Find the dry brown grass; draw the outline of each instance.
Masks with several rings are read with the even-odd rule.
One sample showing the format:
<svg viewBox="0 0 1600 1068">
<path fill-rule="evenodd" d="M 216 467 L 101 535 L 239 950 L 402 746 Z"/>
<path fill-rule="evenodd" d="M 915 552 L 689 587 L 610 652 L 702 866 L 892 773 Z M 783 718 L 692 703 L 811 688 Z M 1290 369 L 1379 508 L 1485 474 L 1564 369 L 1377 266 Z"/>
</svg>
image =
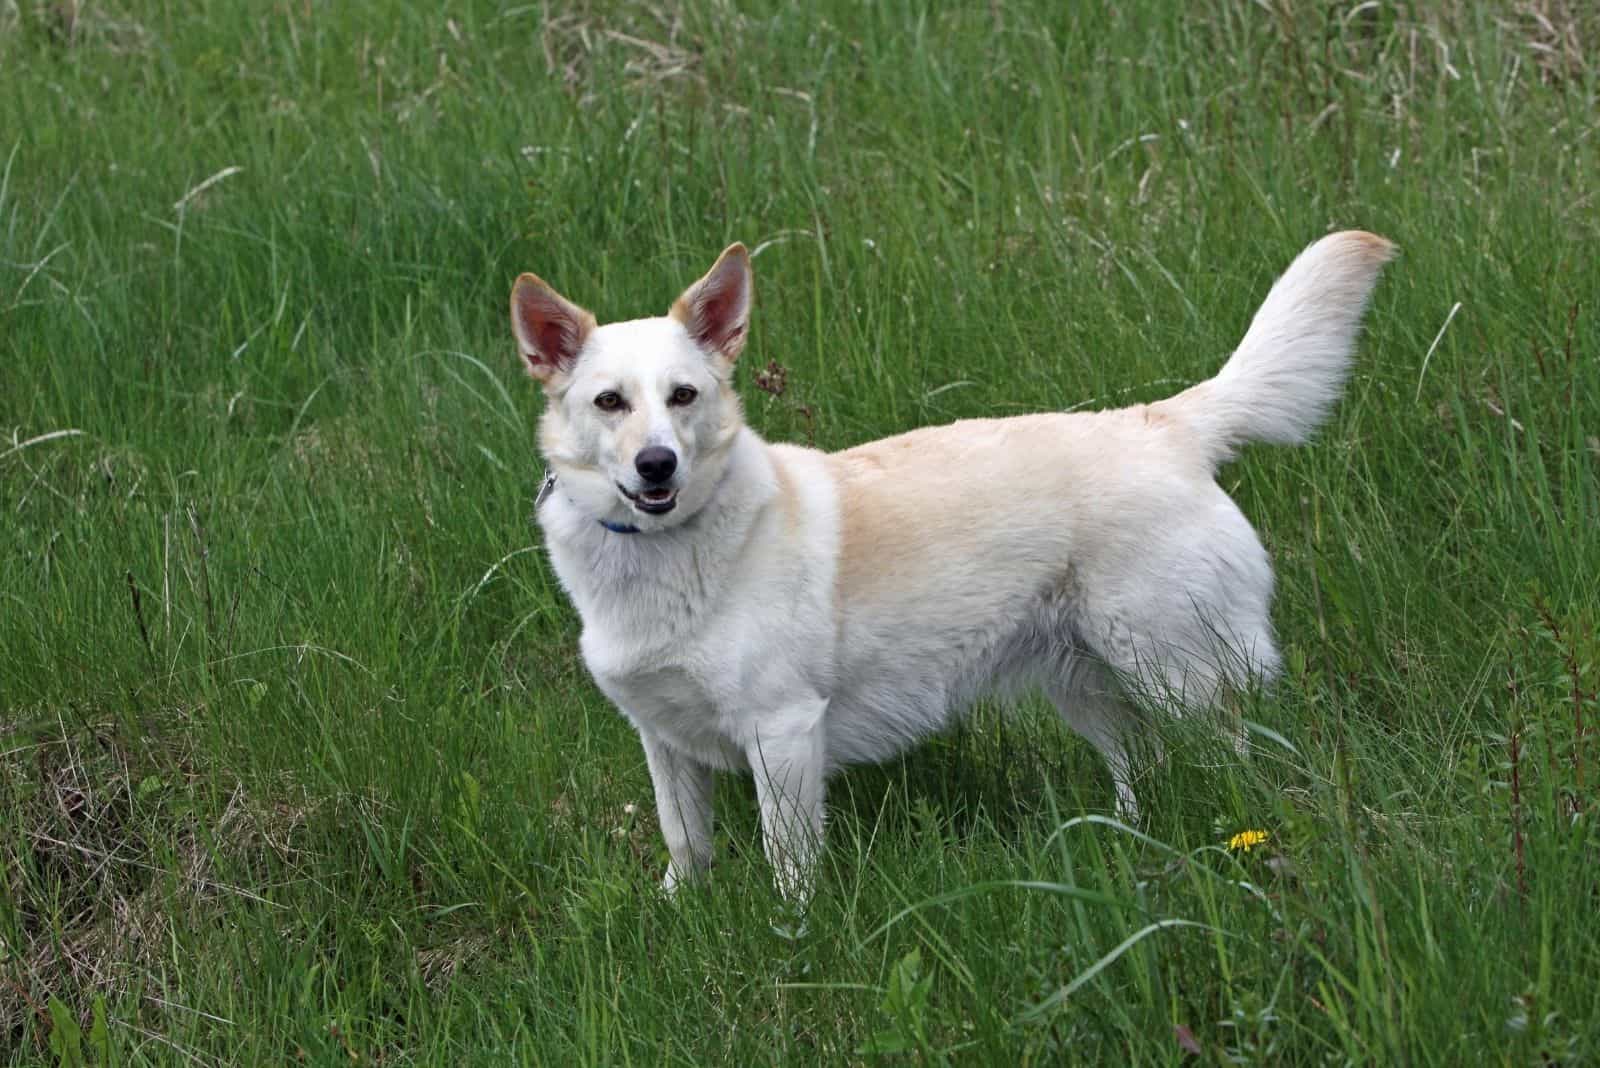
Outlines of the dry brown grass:
<svg viewBox="0 0 1600 1068">
<path fill-rule="evenodd" d="M 1593 76 L 1600 59 L 1600 6 L 1586 0 L 1523 0 L 1513 6 L 1513 17 L 1506 21 L 1507 31 L 1520 41 L 1532 58 L 1542 80 L 1549 84 L 1560 84 L 1568 80 Z"/>
<path fill-rule="evenodd" d="M 634 4 L 602 10 L 601 5 L 583 4 L 564 6 L 559 12 L 547 10 L 539 30 L 539 42 L 548 72 L 581 99 L 611 87 L 594 85 L 594 71 L 619 59 L 629 87 L 659 89 L 678 83 L 703 85 L 704 45 L 687 29 L 683 10 L 678 6 Z M 730 10 L 721 13 L 731 27 L 742 19 Z"/>
<path fill-rule="evenodd" d="M 189 795 L 200 779 L 191 769 L 181 730 L 165 733 L 161 768 L 139 751 L 153 741 L 149 736 L 130 746 L 126 726 L 103 720 L 86 723 L 70 712 L 12 711 L 0 725 L 0 806 L 9 816 L 0 844 L 0 985 L 10 990 L 0 1001 L 0 1035 L 18 1035 L 28 1015 L 44 1022 L 50 998 L 69 996 L 86 1006 L 93 994 L 115 999 L 135 990 L 159 1001 L 164 960 L 182 933 L 178 926 L 204 925 L 226 896 L 261 899 L 257 893 L 231 883 L 219 868 L 246 870 L 267 856 L 284 866 L 301 860 L 296 840 L 313 807 L 288 804 L 281 792 L 273 802 L 258 802 L 236 787 L 213 822 L 204 826 Z"/>
</svg>

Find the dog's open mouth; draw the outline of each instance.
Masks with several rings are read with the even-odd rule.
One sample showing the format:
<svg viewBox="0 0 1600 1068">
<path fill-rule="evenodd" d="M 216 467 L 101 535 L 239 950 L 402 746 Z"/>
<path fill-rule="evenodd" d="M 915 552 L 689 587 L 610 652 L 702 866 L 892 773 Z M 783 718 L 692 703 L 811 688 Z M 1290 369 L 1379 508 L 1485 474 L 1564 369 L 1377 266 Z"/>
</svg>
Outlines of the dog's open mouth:
<svg viewBox="0 0 1600 1068">
<path fill-rule="evenodd" d="M 622 493 L 639 511 L 656 515 L 668 513 L 676 506 L 677 489 L 664 487 L 654 488 L 635 493 L 618 484 L 618 488 Z"/>
</svg>

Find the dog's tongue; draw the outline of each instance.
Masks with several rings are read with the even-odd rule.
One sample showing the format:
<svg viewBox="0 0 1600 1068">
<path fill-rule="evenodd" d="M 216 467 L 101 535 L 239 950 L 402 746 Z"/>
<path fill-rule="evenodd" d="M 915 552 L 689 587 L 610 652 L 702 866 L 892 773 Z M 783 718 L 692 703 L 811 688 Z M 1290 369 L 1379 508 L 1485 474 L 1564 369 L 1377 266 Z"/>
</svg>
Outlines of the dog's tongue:
<svg viewBox="0 0 1600 1068">
<path fill-rule="evenodd" d="M 666 488 L 646 490 L 642 495 L 643 499 L 654 502 L 664 501 L 670 497 L 673 491 Z"/>
</svg>

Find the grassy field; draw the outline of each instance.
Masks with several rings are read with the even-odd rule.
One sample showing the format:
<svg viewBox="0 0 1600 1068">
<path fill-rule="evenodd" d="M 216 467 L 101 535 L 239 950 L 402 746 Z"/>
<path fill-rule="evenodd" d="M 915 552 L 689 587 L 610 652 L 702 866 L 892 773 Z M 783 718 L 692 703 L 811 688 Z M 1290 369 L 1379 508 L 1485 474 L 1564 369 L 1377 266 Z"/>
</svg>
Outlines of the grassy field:
<svg viewBox="0 0 1600 1068">
<path fill-rule="evenodd" d="M 1062 3 L 731 5 L 6 0 L 0 16 L 0 1059 L 11 1064 L 751 1064 L 911 1057 L 922 1063 L 1585 1063 L 1600 1059 L 1600 239 L 1600 14 L 1577 0 L 1500 3 Z M 718 870 L 673 902 L 653 893 L 664 860 L 641 750 L 577 662 L 577 627 L 529 527 L 538 393 L 519 371 L 504 312 L 511 279 L 533 269 L 605 319 L 657 313 L 734 238 L 758 248 L 756 320 L 740 374 L 751 420 L 766 436 L 833 447 L 956 417 L 1150 401 L 1213 372 L 1293 253 L 1332 227 L 1372 228 L 1404 248 L 1380 286 L 1354 380 L 1332 424 L 1305 450 L 1254 449 L 1221 476 L 1275 553 L 1286 678 L 1248 711 L 1261 728 L 1247 764 L 1204 733 L 1171 730 L 1172 761 L 1140 782 L 1146 825 L 1112 824 L 1110 781 L 1094 753 L 1037 706 L 977 709 L 965 727 L 896 763 L 836 780 L 821 887 L 802 929 L 771 891 L 748 780 L 719 783 Z M 1270 834 L 1249 853 L 1227 845 L 1247 828 Z"/>
</svg>

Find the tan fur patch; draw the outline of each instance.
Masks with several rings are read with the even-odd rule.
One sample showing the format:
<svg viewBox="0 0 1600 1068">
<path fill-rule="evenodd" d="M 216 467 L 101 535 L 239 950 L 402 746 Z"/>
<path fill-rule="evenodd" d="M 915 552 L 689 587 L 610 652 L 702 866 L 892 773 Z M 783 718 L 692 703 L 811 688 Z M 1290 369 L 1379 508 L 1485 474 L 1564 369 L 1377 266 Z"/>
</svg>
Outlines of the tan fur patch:
<svg viewBox="0 0 1600 1068">
<path fill-rule="evenodd" d="M 793 536 L 798 532 L 801 525 L 802 496 L 797 489 L 794 476 L 780 452 L 774 451 L 770 454 L 777 486 L 774 502 L 781 511 L 786 534 Z"/>
<path fill-rule="evenodd" d="M 1394 242 L 1368 231 L 1344 231 L 1338 236 L 1363 250 L 1369 259 L 1386 262 L 1394 257 L 1398 250 Z"/>
<path fill-rule="evenodd" d="M 675 299 L 668 312 L 668 316 L 688 328 L 691 318 L 691 312 L 685 299 L 686 293 Z"/>
</svg>

